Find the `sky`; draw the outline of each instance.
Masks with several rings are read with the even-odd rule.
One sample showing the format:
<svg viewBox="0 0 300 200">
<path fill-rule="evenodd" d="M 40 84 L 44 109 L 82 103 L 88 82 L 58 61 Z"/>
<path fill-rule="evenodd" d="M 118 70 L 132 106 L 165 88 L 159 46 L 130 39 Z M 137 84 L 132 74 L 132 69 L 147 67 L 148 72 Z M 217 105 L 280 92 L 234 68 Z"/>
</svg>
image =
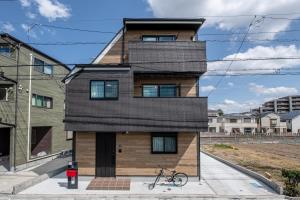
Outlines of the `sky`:
<svg viewBox="0 0 300 200">
<path fill-rule="evenodd" d="M 202 17 L 207 20 L 198 32 L 198 39 L 206 41 L 207 49 L 208 71 L 200 80 L 200 96 L 208 96 L 209 109 L 221 109 L 226 113 L 248 111 L 261 105 L 264 101 L 288 95 L 295 95 L 300 93 L 300 59 L 296 58 L 300 56 L 300 0 L 249 0 L 245 1 L 235 0 L 100 0 L 73 1 L 61 0 L 0 0 L 0 31 L 7 32 L 65 63 L 90 63 L 122 26 L 123 17 L 132 18 L 163 17 L 170 18 L 197 18 Z M 257 58 L 292 58 L 296 59 L 280 59 L 257 60 Z M 74 45 L 74 42 L 88 42 L 93 44 L 78 44 Z M 83 31 L 63 29 L 67 28 L 90 30 Z M 57 45 L 60 43 L 73 43 L 72 45 Z M 237 59 L 245 59 L 241 61 L 230 62 Z M 219 62 L 211 62 L 216 59 Z"/>
</svg>

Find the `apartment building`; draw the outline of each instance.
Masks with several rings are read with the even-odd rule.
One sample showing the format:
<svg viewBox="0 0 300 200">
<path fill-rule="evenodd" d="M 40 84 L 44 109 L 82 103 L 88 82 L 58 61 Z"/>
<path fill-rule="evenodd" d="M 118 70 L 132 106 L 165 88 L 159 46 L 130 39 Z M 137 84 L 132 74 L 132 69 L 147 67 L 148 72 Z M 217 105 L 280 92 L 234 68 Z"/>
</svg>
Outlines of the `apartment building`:
<svg viewBox="0 0 300 200">
<path fill-rule="evenodd" d="M 111 41 L 100 53 L 90 65 L 77 65 L 65 79 L 66 87 L 66 101 L 65 126 L 66 130 L 74 132 L 74 158 L 78 163 L 80 175 L 90 175 L 99 177 L 122 176 L 151 176 L 156 175 L 156 169 L 160 166 L 170 168 L 174 168 L 191 176 L 199 176 L 200 163 L 199 156 L 199 131 L 207 131 L 208 126 L 207 105 L 207 97 L 199 97 L 198 90 L 198 81 L 200 76 L 207 71 L 206 62 L 200 61 L 206 59 L 206 44 L 202 41 L 197 41 L 197 32 L 204 22 L 204 19 L 124 19 L 122 28 Z M 199 62 L 188 62 L 192 60 L 199 60 Z"/>
<path fill-rule="evenodd" d="M 69 68 L 57 60 L 29 45 L 8 34 L 1 34 L 0 37 L 0 148 L 0 160 L 1 169 L 14 169 L 19 170 L 45 161 L 60 152 L 71 148 L 71 143 L 66 136 L 63 123 L 64 113 L 64 85 L 59 78 L 62 75 L 69 73 Z M 57 78 L 55 74 L 61 74 Z"/>
<path fill-rule="evenodd" d="M 267 112 L 284 113 L 300 110 L 300 95 L 295 95 L 293 96 L 289 96 L 283 97 L 269 101 L 266 102 L 260 107 L 251 111 L 261 113 Z"/>
</svg>

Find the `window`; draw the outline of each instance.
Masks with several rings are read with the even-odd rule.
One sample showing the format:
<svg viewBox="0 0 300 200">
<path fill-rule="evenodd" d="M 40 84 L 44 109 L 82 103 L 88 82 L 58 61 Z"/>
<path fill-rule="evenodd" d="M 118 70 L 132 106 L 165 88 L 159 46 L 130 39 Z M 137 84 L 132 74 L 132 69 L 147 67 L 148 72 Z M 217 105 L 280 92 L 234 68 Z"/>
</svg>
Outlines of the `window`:
<svg viewBox="0 0 300 200">
<path fill-rule="evenodd" d="M 212 117 L 211 119 L 210 117 L 208 120 L 208 123 L 212 123 L 213 121 Z"/>
<path fill-rule="evenodd" d="M 73 138 L 73 131 L 66 131 L 66 140 L 72 140 Z"/>
<path fill-rule="evenodd" d="M 276 126 L 277 124 L 277 119 L 270 119 L 270 122 L 271 126 Z"/>
<path fill-rule="evenodd" d="M 3 55 L 8 57 L 12 57 L 13 55 L 14 49 L 13 49 L 7 44 L 0 44 L 0 55 Z"/>
<path fill-rule="evenodd" d="M 176 36 L 174 35 L 159 35 L 155 36 L 146 35 L 142 36 L 142 41 L 147 42 L 165 42 L 176 41 Z"/>
<path fill-rule="evenodd" d="M 93 80 L 95 81 L 91 81 L 90 86 L 90 98 L 93 99 L 117 99 L 118 97 L 118 92 L 119 82 L 114 80 L 110 81 L 99 81 Z"/>
<path fill-rule="evenodd" d="M 157 154 L 161 153 L 170 154 L 176 154 L 177 152 L 177 134 L 171 133 L 163 133 L 165 134 L 158 133 L 154 133 L 156 134 L 152 134 L 152 142 L 151 140 L 152 148 L 152 152 L 153 154 L 157 153 Z"/>
<path fill-rule="evenodd" d="M 229 122 L 232 123 L 237 123 L 237 119 L 229 119 Z"/>
<path fill-rule="evenodd" d="M 4 84 L 6 85 L 0 85 L 0 101 L 8 101 L 13 99 L 13 85 L 8 85 Z"/>
<path fill-rule="evenodd" d="M 53 108 L 53 99 L 50 97 L 43 96 L 35 94 L 32 94 L 32 106 L 44 108 L 50 109 Z"/>
<path fill-rule="evenodd" d="M 244 128 L 244 134 L 251 134 L 252 132 L 252 128 Z"/>
<path fill-rule="evenodd" d="M 39 72 L 42 73 L 49 75 L 52 75 L 53 73 L 53 65 L 48 64 L 41 60 L 36 58 L 34 58 L 34 70 Z"/>
<path fill-rule="evenodd" d="M 158 86 L 156 85 L 144 85 L 143 88 L 143 96 L 146 97 L 158 97 Z"/>
<path fill-rule="evenodd" d="M 160 85 L 159 88 L 159 96 L 162 97 L 175 97 L 176 95 L 176 85 Z"/>
<path fill-rule="evenodd" d="M 174 84 L 170 84 L 168 85 L 143 85 L 143 97 L 176 97 L 177 95 L 177 86 Z"/>
<path fill-rule="evenodd" d="M 251 123 L 251 118 L 244 118 L 244 123 Z"/>
</svg>

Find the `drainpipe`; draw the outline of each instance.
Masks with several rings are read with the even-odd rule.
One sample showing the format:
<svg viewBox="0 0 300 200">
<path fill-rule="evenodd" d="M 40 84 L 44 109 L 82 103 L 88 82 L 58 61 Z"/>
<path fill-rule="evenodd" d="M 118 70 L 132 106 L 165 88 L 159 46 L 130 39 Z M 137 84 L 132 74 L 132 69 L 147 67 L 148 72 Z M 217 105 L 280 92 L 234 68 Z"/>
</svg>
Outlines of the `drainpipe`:
<svg viewBox="0 0 300 200">
<path fill-rule="evenodd" d="M 197 135 L 197 153 L 198 151 L 197 156 L 197 164 L 198 168 L 197 166 L 198 170 L 197 168 L 198 172 L 198 179 L 200 183 L 201 179 L 201 153 L 200 138 L 200 133 L 198 130 Z"/>
<path fill-rule="evenodd" d="M 32 79 L 31 81 L 32 77 L 32 71 L 33 59 L 33 55 L 34 54 L 30 53 L 30 58 L 29 75 L 29 84 L 28 101 L 28 119 L 27 124 L 28 128 L 27 133 L 27 162 L 28 162 L 30 158 L 29 154 L 30 156 L 30 141 L 31 125 L 31 96 L 32 96 L 31 92 L 33 91 L 31 91 Z"/>
<path fill-rule="evenodd" d="M 15 87 L 16 87 L 15 91 L 16 95 L 15 100 L 15 123 L 13 141 L 13 171 L 16 171 L 16 148 L 17 134 L 17 130 L 18 124 L 17 126 L 18 114 L 18 95 L 19 77 L 19 60 L 20 44 L 18 44 L 17 47 L 17 54 L 16 77 L 16 82 Z"/>
</svg>

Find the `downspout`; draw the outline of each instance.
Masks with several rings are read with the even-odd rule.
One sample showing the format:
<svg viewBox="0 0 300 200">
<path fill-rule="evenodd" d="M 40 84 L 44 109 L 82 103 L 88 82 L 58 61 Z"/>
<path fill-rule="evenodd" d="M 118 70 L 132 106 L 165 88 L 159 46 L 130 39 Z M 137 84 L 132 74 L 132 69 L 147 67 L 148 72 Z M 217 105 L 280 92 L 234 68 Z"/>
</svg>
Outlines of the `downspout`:
<svg viewBox="0 0 300 200">
<path fill-rule="evenodd" d="M 20 44 L 18 44 L 17 47 L 18 52 L 17 53 L 17 63 L 16 68 L 17 66 L 16 73 L 16 82 L 15 87 L 16 87 L 15 91 L 16 95 L 15 100 L 15 122 L 13 142 L 13 171 L 16 171 L 16 148 L 17 134 L 17 130 L 18 124 L 17 126 L 18 114 L 18 96 L 19 78 L 19 60 Z"/>
<path fill-rule="evenodd" d="M 197 135 L 197 164 L 198 168 L 197 166 L 198 174 L 198 179 L 200 183 L 201 180 L 201 165 L 200 167 L 201 163 L 201 153 L 200 138 L 200 133 L 198 130 Z"/>
<path fill-rule="evenodd" d="M 125 23 L 122 30 L 122 45 L 121 60 L 121 64 L 124 64 L 125 60 L 124 56 L 125 46 L 124 41 L 125 43 L 125 34 L 124 36 L 125 28 Z"/>
<path fill-rule="evenodd" d="M 29 153 L 30 155 L 30 136 L 31 130 L 30 132 L 31 128 L 31 95 L 32 97 L 31 91 L 32 79 L 31 81 L 32 77 L 32 69 L 33 59 L 33 55 L 34 54 L 30 53 L 30 57 L 29 74 L 29 84 L 28 101 L 28 120 L 27 124 L 28 128 L 27 135 L 27 162 L 28 162 L 30 158 Z"/>
</svg>

